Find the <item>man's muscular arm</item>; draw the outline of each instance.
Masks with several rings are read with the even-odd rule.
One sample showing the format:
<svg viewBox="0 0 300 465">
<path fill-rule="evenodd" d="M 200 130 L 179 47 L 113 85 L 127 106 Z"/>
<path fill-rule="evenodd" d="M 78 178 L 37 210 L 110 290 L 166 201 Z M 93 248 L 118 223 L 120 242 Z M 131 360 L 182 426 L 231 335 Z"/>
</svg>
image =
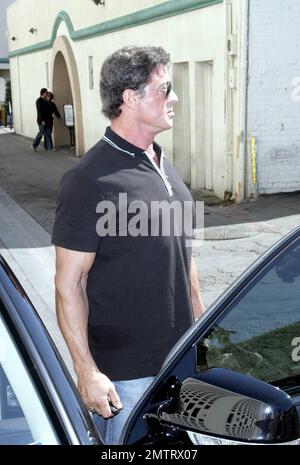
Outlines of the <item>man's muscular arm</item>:
<svg viewBox="0 0 300 465">
<path fill-rule="evenodd" d="M 78 379 L 78 388 L 83 400 L 88 408 L 93 408 L 105 418 L 111 417 L 111 411 L 109 405 L 109 400 L 118 409 L 122 408 L 119 397 L 112 382 L 102 373 L 99 370 L 90 352 L 88 342 L 88 316 L 89 312 L 88 303 L 86 292 L 86 284 L 89 271 L 93 264 L 95 257 L 95 253 L 80 252 L 70 250 L 56 246 L 56 273 L 55 277 L 56 295 L 56 309 L 58 324 L 66 342 L 70 352 Z"/>
<path fill-rule="evenodd" d="M 191 260 L 190 281 L 191 285 L 191 299 L 193 314 L 195 320 L 199 318 L 205 311 L 205 309 L 204 305 L 202 301 L 198 276 L 197 266 L 194 257 L 192 257 Z"/>
</svg>

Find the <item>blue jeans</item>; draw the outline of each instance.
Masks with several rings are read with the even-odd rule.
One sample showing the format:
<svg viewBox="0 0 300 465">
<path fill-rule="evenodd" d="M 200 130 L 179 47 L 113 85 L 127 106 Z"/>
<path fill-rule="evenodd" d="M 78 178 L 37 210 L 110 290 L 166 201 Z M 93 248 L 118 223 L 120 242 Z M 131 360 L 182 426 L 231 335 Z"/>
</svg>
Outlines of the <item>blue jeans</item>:
<svg viewBox="0 0 300 465">
<path fill-rule="evenodd" d="M 51 122 L 50 120 L 48 124 L 47 122 L 47 128 L 49 129 L 49 133 L 50 149 L 51 151 L 54 148 L 53 143 L 52 135 L 53 127 L 53 118 Z M 46 139 L 44 136 L 44 146 L 45 150 L 50 150 L 48 149 L 47 148 Z M 49 144 L 48 145 L 49 147 Z"/>
<path fill-rule="evenodd" d="M 39 131 L 36 136 L 33 142 L 33 147 L 37 148 L 43 136 L 44 136 L 45 146 L 46 150 L 51 150 L 53 149 L 53 145 L 52 140 L 50 128 L 48 126 L 44 126 L 40 125 L 39 127 Z"/>
<path fill-rule="evenodd" d="M 154 379 L 154 377 L 146 377 L 148 378 L 143 378 L 126 381 L 114 381 L 113 383 L 120 398 L 123 408 L 118 415 L 105 421 L 101 416 L 94 414 L 93 418 L 97 428 L 105 444 L 111 445 L 115 445 L 119 444 L 121 433 L 126 422 L 133 409 Z"/>
</svg>

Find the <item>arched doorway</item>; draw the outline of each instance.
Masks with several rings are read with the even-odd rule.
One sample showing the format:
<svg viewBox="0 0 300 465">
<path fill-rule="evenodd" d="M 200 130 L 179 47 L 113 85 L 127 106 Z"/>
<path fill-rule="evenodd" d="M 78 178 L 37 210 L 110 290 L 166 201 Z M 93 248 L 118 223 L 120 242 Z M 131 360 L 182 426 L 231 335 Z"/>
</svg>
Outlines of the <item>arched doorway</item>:
<svg viewBox="0 0 300 465">
<path fill-rule="evenodd" d="M 84 140 L 83 135 L 82 112 L 79 78 L 76 64 L 73 52 L 70 44 L 65 36 L 58 36 L 53 45 L 52 78 L 52 87 L 55 98 L 55 102 L 62 115 L 61 120 L 54 119 L 54 142 L 57 147 L 62 146 L 71 146 L 70 132 L 68 128 L 65 124 L 63 112 L 64 105 L 72 105 L 74 110 L 75 127 L 74 128 L 74 136 L 72 141 L 75 145 L 76 151 L 76 155 L 80 156 L 84 154 Z"/>
</svg>

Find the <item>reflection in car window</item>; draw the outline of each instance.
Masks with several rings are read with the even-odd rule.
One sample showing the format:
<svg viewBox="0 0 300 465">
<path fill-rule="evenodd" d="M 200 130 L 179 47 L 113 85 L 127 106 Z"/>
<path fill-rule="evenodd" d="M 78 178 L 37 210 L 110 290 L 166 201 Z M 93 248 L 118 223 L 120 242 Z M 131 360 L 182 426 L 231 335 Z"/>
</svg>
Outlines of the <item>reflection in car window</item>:
<svg viewBox="0 0 300 465">
<path fill-rule="evenodd" d="M 0 445 L 35 444 L 59 444 L 57 437 L 29 373 L 9 332 L 3 320 L 0 315 Z"/>
<path fill-rule="evenodd" d="M 197 345 L 197 360 L 198 372 L 213 366 L 226 368 L 255 377 L 267 382 L 272 383 L 290 392 L 296 392 L 300 390 L 300 240 L 298 239 L 267 266 L 247 287 L 230 306 L 214 326 Z"/>
</svg>

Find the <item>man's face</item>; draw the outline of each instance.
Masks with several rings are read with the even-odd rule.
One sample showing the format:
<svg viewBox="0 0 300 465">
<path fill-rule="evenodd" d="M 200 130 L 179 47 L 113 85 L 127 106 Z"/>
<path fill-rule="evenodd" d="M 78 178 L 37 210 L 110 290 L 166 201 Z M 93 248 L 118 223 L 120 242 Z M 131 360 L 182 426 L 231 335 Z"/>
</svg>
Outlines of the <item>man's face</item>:
<svg viewBox="0 0 300 465">
<path fill-rule="evenodd" d="M 145 95 L 140 97 L 139 98 L 139 104 L 137 110 L 137 116 L 139 123 L 148 128 L 153 134 L 157 134 L 162 131 L 169 129 L 173 126 L 173 121 L 174 113 L 173 106 L 178 100 L 177 96 L 173 90 L 170 90 L 170 78 L 167 69 L 161 65 L 152 74 L 150 83 L 145 88 Z M 168 90 L 169 90 L 169 94 L 167 95 Z"/>
</svg>

